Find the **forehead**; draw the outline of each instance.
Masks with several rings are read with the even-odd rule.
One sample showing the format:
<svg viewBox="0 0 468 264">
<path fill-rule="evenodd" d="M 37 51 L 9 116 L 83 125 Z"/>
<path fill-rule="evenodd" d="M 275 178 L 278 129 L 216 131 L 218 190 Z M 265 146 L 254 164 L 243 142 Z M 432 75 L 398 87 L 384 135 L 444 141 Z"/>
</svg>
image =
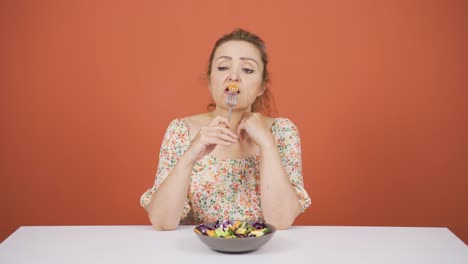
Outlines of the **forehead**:
<svg viewBox="0 0 468 264">
<path fill-rule="evenodd" d="M 261 57 L 260 52 L 257 47 L 250 43 L 245 41 L 227 41 L 216 48 L 214 59 L 218 58 L 220 56 L 229 56 L 234 58 L 245 57 L 249 57 L 254 59 L 261 64 Z"/>
</svg>

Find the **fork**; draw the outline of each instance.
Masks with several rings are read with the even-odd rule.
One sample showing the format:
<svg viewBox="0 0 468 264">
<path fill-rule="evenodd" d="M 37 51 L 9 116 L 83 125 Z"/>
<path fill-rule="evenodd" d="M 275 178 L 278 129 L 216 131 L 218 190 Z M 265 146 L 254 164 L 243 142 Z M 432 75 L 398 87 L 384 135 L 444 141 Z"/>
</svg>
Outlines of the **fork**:
<svg viewBox="0 0 468 264">
<path fill-rule="evenodd" d="M 227 106 L 229 107 L 228 118 L 229 123 L 231 121 L 232 109 L 236 106 L 237 102 L 237 95 L 238 87 L 235 85 L 229 85 L 228 90 L 229 88 L 227 102 Z"/>
</svg>

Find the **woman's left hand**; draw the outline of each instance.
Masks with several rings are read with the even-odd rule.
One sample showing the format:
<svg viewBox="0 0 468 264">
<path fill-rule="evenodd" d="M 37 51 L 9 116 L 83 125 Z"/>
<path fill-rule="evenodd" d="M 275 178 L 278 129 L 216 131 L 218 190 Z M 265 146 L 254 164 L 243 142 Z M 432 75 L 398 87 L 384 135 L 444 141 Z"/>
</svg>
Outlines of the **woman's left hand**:
<svg viewBox="0 0 468 264">
<path fill-rule="evenodd" d="M 244 140 L 246 134 L 256 144 L 261 148 L 263 148 L 274 143 L 273 137 L 269 127 L 260 113 L 245 112 L 238 126 L 237 130 L 237 134 L 241 140 Z"/>
</svg>

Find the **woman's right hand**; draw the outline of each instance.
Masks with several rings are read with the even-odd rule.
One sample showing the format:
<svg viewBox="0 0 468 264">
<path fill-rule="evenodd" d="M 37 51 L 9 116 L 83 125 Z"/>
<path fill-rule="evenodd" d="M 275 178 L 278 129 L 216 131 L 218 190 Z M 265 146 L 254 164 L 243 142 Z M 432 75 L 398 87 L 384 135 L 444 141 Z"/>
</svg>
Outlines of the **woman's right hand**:
<svg viewBox="0 0 468 264">
<path fill-rule="evenodd" d="M 201 127 L 197 135 L 194 140 L 185 154 L 186 158 L 193 163 L 212 152 L 217 145 L 230 145 L 238 141 L 238 137 L 236 134 L 229 130 L 230 126 L 231 126 L 228 120 L 224 117 L 218 116 L 213 119 L 207 126 Z"/>
</svg>

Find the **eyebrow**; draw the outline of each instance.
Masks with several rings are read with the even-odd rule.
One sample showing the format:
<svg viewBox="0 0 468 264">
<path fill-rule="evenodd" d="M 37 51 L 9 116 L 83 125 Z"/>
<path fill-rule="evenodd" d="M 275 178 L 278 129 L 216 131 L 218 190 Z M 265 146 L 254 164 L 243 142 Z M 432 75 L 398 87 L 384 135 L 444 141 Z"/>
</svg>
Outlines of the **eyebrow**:
<svg viewBox="0 0 468 264">
<path fill-rule="evenodd" d="M 254 62 L 258 65 L 258 63 L 255 59 L 248 57 L 240 57 L 241 60 L 250 60 Z M 222 58 L 232 60 L 232 57 L 228 56 L 221 56 L 217 58 L 216 61 L 220 59 L 224 59 Z"/>
</svg>

